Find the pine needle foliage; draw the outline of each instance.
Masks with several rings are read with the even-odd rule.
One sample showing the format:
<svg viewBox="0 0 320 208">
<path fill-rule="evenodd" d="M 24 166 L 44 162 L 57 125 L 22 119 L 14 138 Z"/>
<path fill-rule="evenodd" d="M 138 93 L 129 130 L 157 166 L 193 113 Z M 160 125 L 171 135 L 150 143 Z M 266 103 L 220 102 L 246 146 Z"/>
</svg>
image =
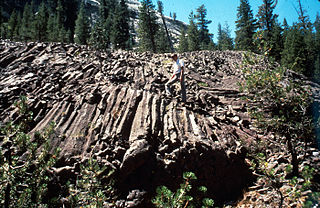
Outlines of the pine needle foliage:
<svg viewBox="0 0 320 208">
<path fill-rule="evenodd" d="M 252 103 L 250 110 L 250 114 L 256 121 L 256 125 L 265 132 L 273 132 L 279 135 L 279 138 L 284 138 L 283 142 L 287 143 L 288 149 L 292 157 L 292 175 L 299 175 L 299 166 L 297 156 L 297 141 L 306 142 L 313 139 L 313 127 L 308 108 L 311 102 L 311 92 L 309 88 L 304 86 L 302 82 L 286 79 L 287 70 L 282 67 L 272 67 L 262 70 L 254 70 L 251 66 L 259 62 L 259 58 L 257 59 L 248 53 L 244 55 L 244 64 L 243 72 L 246 80 L 238 85 L 240 85 L 240 90 L 247 93 L 245 99 Z"/>
<path fill-rule="evenodd" d="M 130 37 L 129 16 L 129 11 L 125 0 L 121 0 L 119 4 L 116 6 L 113 23 L 111 31 L 111 41 L 113 45 L 113 48 L 117 49 L 121 49 L 125 50 L 130 48 L 129 39 L 130 41 Z"/>
<path fill-rule="evenodd" d="M 139 16 L 138 31 L 139 47 L 140 51 L 148 51 L 157 52 L 156 40 L 156 36 L 158 32 L 159 28 L 159 25 L 157 21 L 158 17 L 157 17 L 151 0 L 143 0 L 141 3 L 141 7 L 139 7 Z"/>
<path fill-rule="evenodd" d="M 87 44 L 89 37 L 89 21 L 86 15 L 85 10 L 85 4 L 82 2 L 79 9 L 78 16 L 76 21 L 75 32 L 75 43 L 83 45 Z"/>
<path fill-rule="evenodd" d="M 157 188 L 156 193 L 157 193 L 156 197 L 152 200 L 152 203 L 158 208 L 164 208 L 175 207 L 173 208 L 199 207 L 204 208 L 213 207 L 214 203 L 213 199 L 208 198 L 204 198 L 200 199 L 193 197 L 187 194 L 192 190 L 191 180 L 196 180 L 197 178 L 193 172 L 185 172 L 183 175 L 184 182 L 180 184 L 180 188 L 175 191 L 177 192 L 173 192 L 165 186 L 161 186 Z M 198 189 L 199 192 L 205 193 L 207 190 L 207 188 L 201 185 Z"/>
<path fill-rule="evenodd" d="M 112 195 L 114 197 L 114 190 L 112 186 L 114 182 L 111 177 L 115 170 L 110 170 L 105 166 L 104 166 L 95 159 L 90 159 L 85 162 L 81 164 L 80 173 L 77 177 L 75 184 L 68 183 L 69 190 L 71 202 L 74 207 L 96 207 L 100 208 L 105 207 L 104 205 L 109 201 L 113 201 Z M 107 183 L 103 183 L 103 181 L 107 181 Z"/>
<path fill-rule="evenodd" d="M 13 122 L 14 121 L 9 122 L 2 127 L 1 132 L 4 138 L 0 147 L 0 184 L 0 203 L 1 207 L 44 207 L 47 203 L 45 199 L 48 189 L 48 184 L 50 179 L 48 170 L 56 163 L 56 157 L 60 150 L 58 149 L 52 151 L 50 147 L 50 139 L 54 132 L 55 123 L 51 123 L 43 132 L 36 132 L 33 140 L 29 134 L 29 124 L 32 120 L 32 112 L 28 109 L 26 97 L 21 97 L 19 101 L 14 104 L 18 110 L 19 114 L 17 121 Z"/>
<path fill-rule="evenodd" d="M 240 0 L 240 4 L 237 10 L 237 14 L 236 29 L 235 48 L 238 50 L 243 50 L 254 51 L 255 49 L 253 41 L 253 37 L 257 27 L 256 20 L 253 15 L 253 12 L 250 5 L 248 0 Z"/>
</svg>

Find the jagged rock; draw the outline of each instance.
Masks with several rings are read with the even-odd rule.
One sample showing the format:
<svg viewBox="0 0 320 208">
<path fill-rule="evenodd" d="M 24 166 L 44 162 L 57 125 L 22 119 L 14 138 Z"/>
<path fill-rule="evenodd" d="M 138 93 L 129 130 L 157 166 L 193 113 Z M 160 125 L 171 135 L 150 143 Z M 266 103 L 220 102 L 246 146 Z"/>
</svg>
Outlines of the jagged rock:
<svg viewBox="0 0 320 208">
<path fill-rule="evenodd" d="M 200 184 L 205 184 L 211 196 L 219 203 L 238 199 L 246 188 L 253 182 L 254 178 L 245 159 L 249 147 L 261 136 L 251 127 L 251 121 L 246 109 L 246 102 L 239 99 L 242 95 L 239 91 L 237 83 L 242 79 L 242 71 L 236 67 L 242 63 L 242 53 L 231 51 L 205 51 L 180 54 L 186 65 L 187 107 L 180 106 L 179 87 L 176 87 L 175 97 L 169 98 L 164 95 L 164 84 L 168 81 L 171 71 L 171 65 L 168 56 L 162 54 L 140 53 L 122 51 L 108 52 L 96 52 L 85 46 L 65 45 L 55 43 L 45 44 L 30 43 L 26 45 L 0 41 L 0 120 L 6 121 L 14 117 L 12 105 L 21 93 L 28 96 L 30 108 L 35 115 L 31 133 L 44 129 L 53 120 L 56 124 L 56 135 L 52 141 L 53 148 L 60 147 L 60 166 L 56 170 L 60 174 L 73 171 L 74 163 L 78 163 L 94 155 L 106 161 L 106 165 L 115 168 L 119 181 L 118 188 L 125 193 L 129 193 L 128 197 L 118 201 L 119 206 L 130 207 L 140 206 L 145 196 L 149 196 L 158 184 L 176 188 L 183 172 L 192 171 L 196 173 Z M 280 163 L 288 158 L 279 158 L 274 161 Z"/>
</svg>

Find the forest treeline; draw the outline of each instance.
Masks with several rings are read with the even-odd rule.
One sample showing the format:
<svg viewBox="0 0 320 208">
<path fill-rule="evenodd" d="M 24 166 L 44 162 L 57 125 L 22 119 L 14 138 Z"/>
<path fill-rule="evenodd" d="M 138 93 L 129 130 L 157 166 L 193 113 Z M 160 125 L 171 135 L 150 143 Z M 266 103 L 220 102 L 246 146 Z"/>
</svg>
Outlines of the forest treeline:
<svg viewBox="0 0 320 208">
<path fill-rule="evenodd" d="M 95 16 L 87 10 L 86 1 L 74 0 L 43 0 L 40 4 L 39 0 L 27 1 L 23 9 L 14 10 L 5 16 L 5 0 L 0 2 L 0 22 L 1 28 L 0 37 L 17 41 L 42 41 L 86 44 L 99 49 L 123 49 L 128 50 L 135 49 L 160 53 L 177 51 L 182 52 L 204 50 L 238 50 L 251 51 L 259 54 L 263 54 L 289 68 L 319 81 L 320 75 L 320 17 L 318 13 L 313 23 L 299 0 L 296 2 L 297 10 L 299 17 L 295 23 L 288 25 L 286 19 L 280 21 L 274 11 L 277 1 L 273 0 L 263 0 L 258 12 L 254 15 L 248 0 L 241 0 L 237 9 L 236 32 L 235 38 L 231 38 L 231 32 L 227 23 L 224 25 L 218 24 L 217 42 L 212 41 L 214 34 L 209 32 L 208 26 L 213 21 L 207 19 L 207 10 L 203 4 L 189 14 L 189 22 L 187 27 L 181 27 L 181 34 L 175 44 L 171 33 L 163 13 L 164 7 L 161 1 L 157 0 L 157 9 L 151 0 L 142 0 L 137 16 L 138 20 L 138 27 L 134 27 L 134 15 L 128 8 L 126 0 L 99 0 L 99 12 Z M 174 21 L 176 16 L 174 12 Z"/>
</svg>

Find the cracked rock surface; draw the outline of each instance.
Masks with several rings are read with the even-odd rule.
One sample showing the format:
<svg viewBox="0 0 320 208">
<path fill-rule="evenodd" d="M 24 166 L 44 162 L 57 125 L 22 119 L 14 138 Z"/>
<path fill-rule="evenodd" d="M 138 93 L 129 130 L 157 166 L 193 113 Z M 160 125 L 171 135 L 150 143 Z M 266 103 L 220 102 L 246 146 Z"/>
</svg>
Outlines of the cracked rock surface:
<svg viewBox="0 0 320 208">
<path fill-rule="evenodd" d="M 246 188 L 252 184 L 254 177 L 245 160 L 248 149 L 258 136 L 253 126 L 247 111 L 247 103 L 243 101 L 237 84 L 242 78 L 242 72 L 238 66 L 242 63 L 242 52 L 226 51 L 205 51 L 180 54 L 186 65 L 187 102 L 185 106 L 181 106 L 179 94 L 180 86 L 175 86 L 175 96 L 167 97 L 164 92 L 164 85 L 170 76 L 172 63 L 168 54 L 139 53 L 130 51 L 98 52 L 84 46 L 38 43 L 25 44 L 2 41 L 0 45 L 0 117 L 3 123 L 13 118 L 15 114 L 12 104 L 21 95 L 27 95 L 34 118 L 31 134 L 44 128 L 53 120 L 56 124 L 56 135 L 52 141 L 52 148 L 61 147 L 57 168 L 76 175 L 77 164 L 86 159 L 94 157 L 116 169 L 118 185 L 123 194 L 125 206 L 142 206 L 145 198 L 151 197 L 156 186 L 163 185 L 170 187 L 177 187 L 184 171 L 194 171 L 200 184 L 205 184 L 216 202 L 225 202 L 237 200 Z M 261 63 L 260 67 L 267 63 Z"/>
</svg>

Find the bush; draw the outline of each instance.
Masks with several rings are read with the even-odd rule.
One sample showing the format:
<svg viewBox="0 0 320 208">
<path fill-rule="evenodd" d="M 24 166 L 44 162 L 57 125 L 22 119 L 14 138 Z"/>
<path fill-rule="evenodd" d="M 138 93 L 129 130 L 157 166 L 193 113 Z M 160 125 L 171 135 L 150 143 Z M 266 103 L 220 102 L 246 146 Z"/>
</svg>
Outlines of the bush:
<svg viewBox="0 0 320 208">
<path fill-rule="evenodd" d="M 104 207 L 104 204 L 108 201 L 112 201 L 114 195 L 114 191 L 113 186 L 114 182 L 111 177 L 115 170 L 110 170 L 105 166 L 101 165 L 98 161 L 94 159 L 89 159 L 86 163 L 82 164 L 80 168 L 81 170 L 74 184 L 69 183 L 68 187 L 69 187 L 70 197 L 72 205 L 76 207 L 80 205 L 86 207 Z M 104 184 L 103 180 L 106 181 Z"/>
<path fill-rule="evenodd" d="M 244 75 L 244 81 L 239 84 L 240 90 L 245 93 L 244 99 L 250 104 L 249 113 L 258 131 L 265 135 L 271 133 L 277 136 L 264 139 L 266 140 L 257 141 L 257 148 L 248 156 L 252 158 L 251 164 L 252 168 L 259 177 L 258 181 L 264 181 L 263 186 L 269 188 L 276 190 L 279 195 L 279 207 L 286 206 L 297 205 L 302 206 L 308 193 L 312 187 L 311 183 L 314 172 L 313 168 L 306 166 L 300 166 L 298 158 L 299 152 L 304 156 L 308 141 L 314 141 L 312 120 L 308 110 L 311 103 L 311 91 L 301 80 L 295 81 L 287 76 L 290 72 L 282 67 L 277 67 L 269 66 L 264 69 L 255 70 L 255 66 L 259 60 L 248 53 L 244 55 L 243 71 Z M 285 143 L 291 156 L 291 162 L 283 160 L 283 164 L 279 164 L 272 158 L 282 154 L 283 147 Z"/>
<path fill-rule="evenodd" d="M 172 207 L 176 208 L 195 207 L 199 207 L 201 206 L 201 208 L 213 207 L 214 203 L 213 199 L 207 198 L 203 198 L 202 200 L 188 195 L 187 194 L 192 190 L 191 181 L 192 180 L 198 179 L 197 178 L 194 173 L 190 172 L 185 172 L 183 175 L 184 182 L 180 184 L 180 187 L 175 193 L 173 192 L 165 186 L 161 186 L 157 188 L 156 193 L 157 193 L 156 197 L 152 200 L 152 202 L 156 207 L 161 208 L 167 208 Z M 207 191 L 207 187 L 202 186 L 198 188 L 198 191 L 205 193 Z M 200 205 L 200 206 L 196 206 L 196 205 Z"/>
<path fill-rule="evenodd" d="M 32 120 L 32 112 L 28 111 L 27 98 L 22 96 L 19 101 L 14 104 L 18 108 L 19 116 L 16 122 L 9 122 L 0 130 L 4 137 L 0 148 L 0 179 L 1 183 L 0 190 L 0 205 L 6 207 L 45 207 L 45 198 L 47 191 L 47 185 L 50 179 L 47 170 L 55 164 L 57 155 L 60 150 L 55 150 L 53 154 L 49 154 L 50 142 L 50 138 L 54 131 L 55 124 L 51 123 L 43 132 L 37 132 L 34 140 L 33 141 L 28 133 L 29 128 L 29 124 Z M 39 146 L 43 146 L 40 149 L 38 152 Z"/>
<path fill-rule="evenodd" d="M 297 143 L 301 141 L 304 142 L 314 137 L 313 130 L 312 120 L 307 110 L 311 102 L 311 90 L 307 87 L 302 85 L 303 83 L 295 82 L 289 79 L 286 79 L 287 70 L 282 67 L 269 67 L 264 70 L 257 70 L 252 67 L 257 61 L 249 54 L 245 54 L 243 70 L 245 81 L 239 84 L 241 91 L 246 93 L 245 99 L 249 102 L 251 107 L 249 110 L 251 117 L 256 120 L 255 125 L 264 132 L 275 132 L 280 138 L 284 138 L 292 157 L 293 173 L 294 175 L 298 175 L 298 165 L 296 149 Z"/>
</svg>

